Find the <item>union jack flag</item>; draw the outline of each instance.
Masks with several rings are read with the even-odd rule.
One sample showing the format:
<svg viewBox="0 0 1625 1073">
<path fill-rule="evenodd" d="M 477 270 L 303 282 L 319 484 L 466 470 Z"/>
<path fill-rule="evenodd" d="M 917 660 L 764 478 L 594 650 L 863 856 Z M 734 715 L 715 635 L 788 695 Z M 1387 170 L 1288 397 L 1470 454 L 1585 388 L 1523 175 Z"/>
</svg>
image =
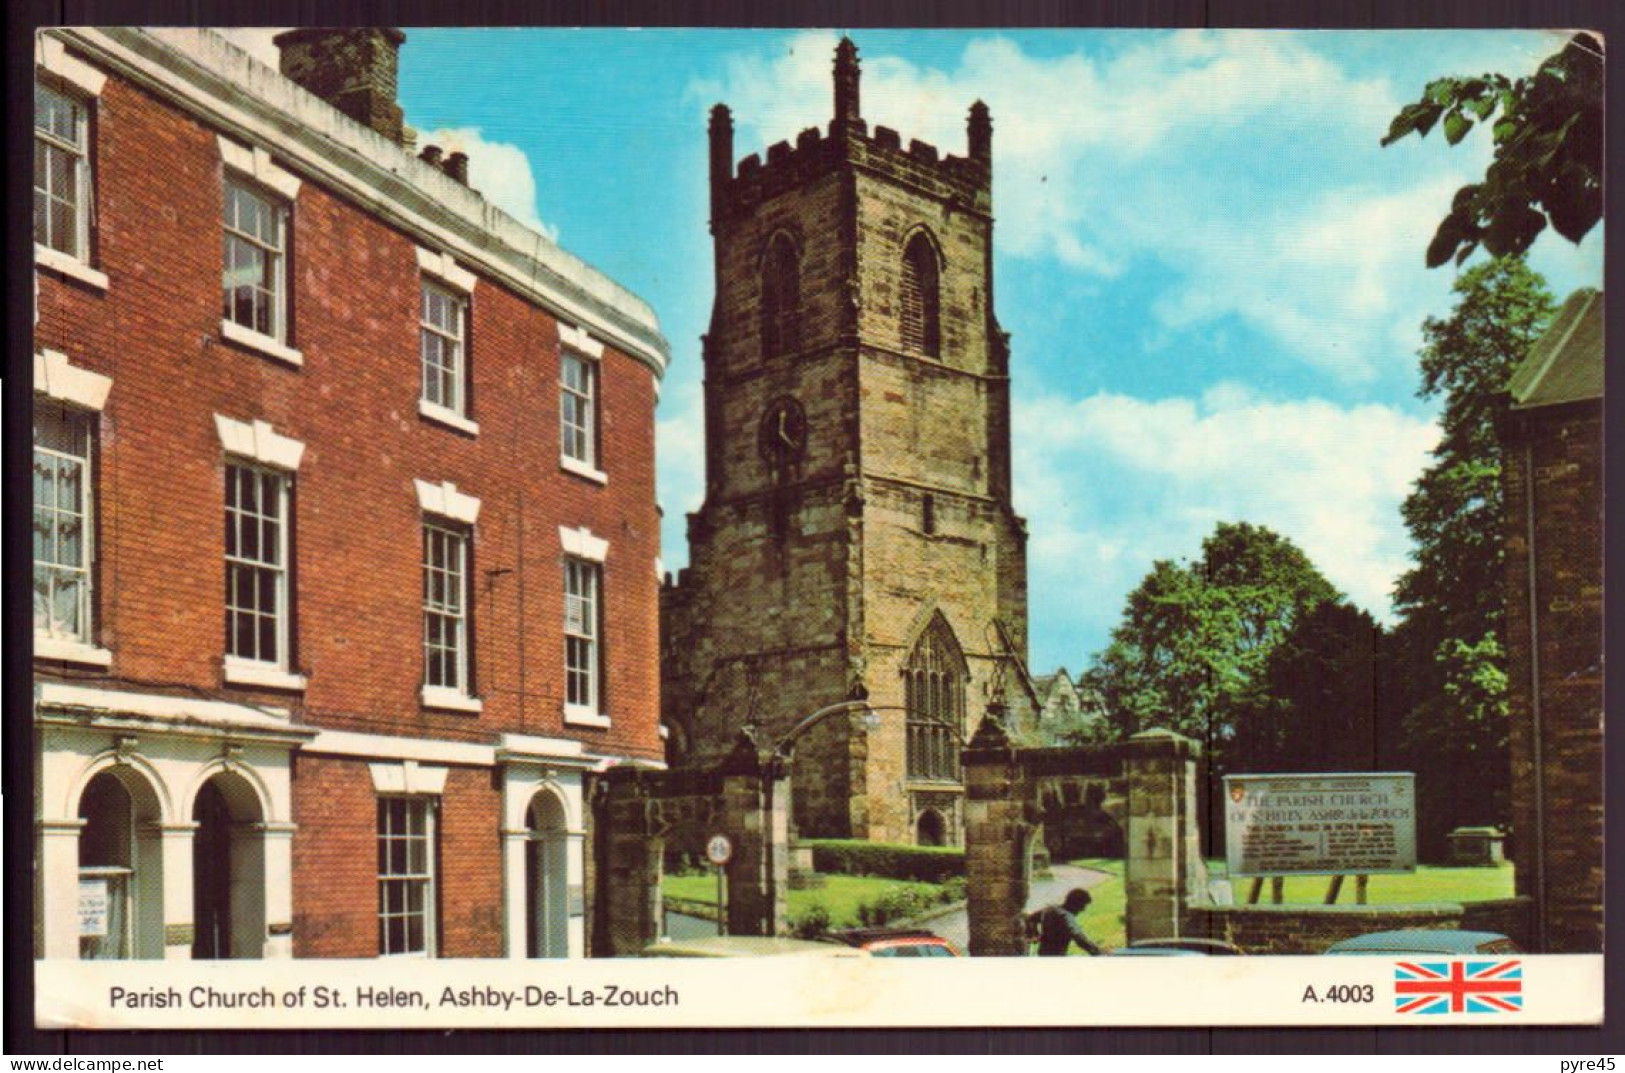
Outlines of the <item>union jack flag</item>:
<svg viewBox="0 0 1625 1073">
<path fill-rule="evenodd" d="M 1401 962 L 1395 968 L 1395 1012 L 1420 1014 L 1521 1012 L 1522 1008 L 1522 968 L 1519 960 L 1497 961 Z"/>
</svg>

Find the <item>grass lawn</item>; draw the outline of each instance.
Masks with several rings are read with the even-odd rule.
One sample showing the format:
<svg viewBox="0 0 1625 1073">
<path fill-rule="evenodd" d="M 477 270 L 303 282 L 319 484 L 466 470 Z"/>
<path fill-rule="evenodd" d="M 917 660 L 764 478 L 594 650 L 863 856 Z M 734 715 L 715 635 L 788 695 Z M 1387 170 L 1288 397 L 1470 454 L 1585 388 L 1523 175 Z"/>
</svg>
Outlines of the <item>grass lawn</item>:
<svg viewBox="0 0 1625 1073">
<path fill-rule="evenodd" d="M 1509 863 L 1496 868 L 1418 866 L 1414 874 L 1371 875 L 1368 885 L 1367 904 L 1393 904 L 1479 901 L 1513 897 L 1514 891 L 1514 869 Z M 1297 904 L 1318 904 L 1323 902 L 1330 883 L 1329 876 L 1300 876 L 1285 878 L 1282 902 Z M 1355 905 L 1355 880 L 1346 876 L 1337 905 Z M 1234 900 L 1239 904 L 1246 902 L 1252 883 L 1250 877 L 1233 881 Z M 1225 861 L 1209 858 L 1207 864 L 1211 878 L 1222 878 L 1225 874 Z M 1260 896 L 1261 904 L 1271 901 L 1270 884 L 1266 881 Z"/>
<path fill-rule="evenodd" d="M 1414 875 L 1372 875 L 1368 885 L 1368 904 L 1463 902 L 1513 897 L 1514 873 L 1511 864 L 1496 868 L 1462 868 L 1419 865 Z M 1081 920 L 1090 937 L 1105 947 L 1116 947 L 1125 943 L 1123 861 L 1097 858 L 1071 862 L 1079 866 L 1110 873 L 1115 877 L 1091 887 L 1092 902 Z M 1285 903 L 1322 904 L 1330 879 L 1325 876 L 1287 877 L 1282 895 Z M 1339 905 L 1354 905 L 1354 880 L 1346 877 L 1339 899 Z M 1234 882 L 1235 902 L 1245 902 L 1251 885 L 1250 878 Z M 1219 858 L 1207 860 L 1210 877 L 1219 879 L 1225 875 L 1225 862 Z M 1271 897 L 1267 882 L 1260 898 L 1265 903 Z"/>
<path fill-rule="evenodd" d="M 915 888 L 926 894 L 934 893 L 938 886 L 934 884 L 863 876 L 827 874 L 824 887 L 813 889 L 792 889 L 787 892 L 789 917 L 793 920 L 800 917 L 814 904 L 823 904 L 830 916 L 830 927 L 835 928 L 858 926 L 858 906 L 864 902 L 872 902 L 889 891 L 901 888 Z M 714 905 L 716 900 L 716 882 L 714 876 L 707 874 L 669 875 L 663 878 L 662 891 L 663 895 Z"/>
</svg>

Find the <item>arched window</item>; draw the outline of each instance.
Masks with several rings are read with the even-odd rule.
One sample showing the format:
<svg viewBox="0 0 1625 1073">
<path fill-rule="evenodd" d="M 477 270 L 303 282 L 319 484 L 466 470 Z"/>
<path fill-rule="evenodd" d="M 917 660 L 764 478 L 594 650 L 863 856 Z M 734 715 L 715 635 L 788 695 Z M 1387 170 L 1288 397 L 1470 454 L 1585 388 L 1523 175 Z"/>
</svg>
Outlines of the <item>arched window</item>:
<svg viewBox="0 0 1625 1073">
<path fill-rule="evenodd" d="M 904 666 L 907 737 L 907 774 L 915 778 L 954 780 L 959 779 L 959 752 L 965 724 L 965 685 L 967 673 L 963 654 L 948 623 L 939 612 L 915 645 Z"/>
<path fill-rule="evenodd" d="M 939 277 L 937 257 L 933 245 L 923 232 L 917 232 L 910 240 L 904 252 L 900 289 L 900 331 L 903 348 L 937 357 L 940 348 Z"/>
<path fill-rule="evenodd" d="M 763 357 L 772 357 L 794 351 L 799 346 L 798 321 L 800 300 L 798 258 L 795 246 L 788 236 L 780 233 L 771 240 L 763 264 L 761 304 L 761 331 Z"/>
</svg>

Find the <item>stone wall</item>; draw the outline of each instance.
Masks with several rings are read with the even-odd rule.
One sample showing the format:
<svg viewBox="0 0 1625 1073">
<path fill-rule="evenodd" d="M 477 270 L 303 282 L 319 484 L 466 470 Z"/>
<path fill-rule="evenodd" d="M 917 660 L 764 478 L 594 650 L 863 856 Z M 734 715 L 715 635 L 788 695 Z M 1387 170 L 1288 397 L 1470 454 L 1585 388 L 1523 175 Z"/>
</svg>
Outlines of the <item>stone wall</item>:
<svg viewBox="0 0 1625 1073">
<path fill-rule="evenodd" d="M 824 132 L 812 128 L 734 166 L 732 117 L 724 105 L 712 111 L 710 155 L 716 298 L 705 341 L 706 500 L 689 519 L 690 566 L 663 593 L 665 715 L 683 763 L 714 763 L 742 725 L 753 724 L 771 741 L 817 709 L 865 691 L 881 721 L 875 726 L 831 719 L 796 748 L 794 825 L 803 835 L 913 842 L 922 809 L 932 807 L 948 819 L 947 842 L 959 842 L 958 780 L 915 780 L 908 773 L 902 664 L 934 614 L 942 614 L 965 657 L 965 711 L 978 713 L 991 699 L 1004 649 L 993 623 L 999 622 L 1026 660 L 1025 526 L 1010 504 L 1007 342 L 992 313 L 991 133 L 984 108 L 970 117 L 970 154 L 958 158 L 867 124 L 856 113 L 858 70 L 850 41 L 841 64 L 851 110 Z M 940 342 L 935 354 L 912 349 L 903 339 L 899 293 L 906 247 L 922 233 L 938 255 Z M 779 353 L 763 352 L 763 264 L 786 241 L 795 251 L 798 279 L 794 340 Z M 775 454 L 766 417 L 792 404 L 805 419 L 802 446 Z"/>
<path fill-rule="evenodd" d="M 726 835 L 733 847 L 726 869 L 728 934 L 771 935 L 785 931 L 789 868 L 789 786 L 783 766 L 743 734 L 722 764 L 706 770 L 658 771 L 628 767 L 612 768 L 600 778 L 595 796 L 595 879 L 597 886 L 592 932 L 594 956 L 636 956 L 660 936 L 662 917 L 661 884 L 666 837 L 680 830 Z"/>
<path fill-rule="evenodd" d="M 1195 742 L 1163 730 L 1148 731 L 1116 745 L 1013 749 L 998 717 L 990 712 L 965 753 L 967 881 L 971 955 L 1010 956 L 1026 953 L 1021 919 L 1028 897 L 1032 853 L 1046 821 L 1046 805 L 1098 796 L 1104 809 L 1123 810 L 1110 819 L 1125 831 L 1125 916 L 1128 940 L 1176 937 L 1187 932 L 1187 910 L 1205 901 L 1207 883 L 1197 830 L 1195 773 L 1201 747 Z"/>
</svg>

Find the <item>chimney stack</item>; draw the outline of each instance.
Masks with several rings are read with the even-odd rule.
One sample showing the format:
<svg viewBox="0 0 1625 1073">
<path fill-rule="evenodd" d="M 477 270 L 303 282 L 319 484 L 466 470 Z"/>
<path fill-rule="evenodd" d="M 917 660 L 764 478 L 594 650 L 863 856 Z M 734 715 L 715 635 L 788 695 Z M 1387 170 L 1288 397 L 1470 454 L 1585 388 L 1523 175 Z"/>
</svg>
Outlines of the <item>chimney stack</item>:
<svg viewBox="0 0 1625 1073">
<path fill-rule="evenodd" d="M 396 28 L 374 27 L 370 28 L 301 28 L 279 34 L 273 40 L 280 50 L 280 73 L 357 121 L 401 145 L 405 145 L 407 136 L 402 109 L 397 101 L 399 48 L 406 35 Z"/>
</svg>

